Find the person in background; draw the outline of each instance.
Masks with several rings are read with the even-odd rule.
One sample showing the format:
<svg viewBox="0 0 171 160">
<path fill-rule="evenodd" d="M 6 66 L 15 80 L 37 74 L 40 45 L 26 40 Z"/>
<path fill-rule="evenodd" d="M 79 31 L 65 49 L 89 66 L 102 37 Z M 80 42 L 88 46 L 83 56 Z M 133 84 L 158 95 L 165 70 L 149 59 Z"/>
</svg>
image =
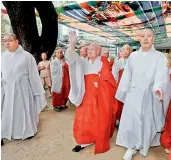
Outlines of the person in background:
<svg viewBox="0 0 171 160">
<path fill-rule="evenodd" d="M 38 63 L 38 70 L 40 71 L 40 75 L 43 86 L 45 89 L 45 85 L 49 87 L 48 88 L 51 95 L 51 84 L 50 69 L 50 63 L 47 59 L 47 53 L 42 53 L 41 56 L 42 61 Z"/>
<path fill-rule="evenodd" d="M 124 69 L 125 66 L 128 58 L 131 53 L 131 51 L 132 51 L 130 46 L 127 44 L 125 44 L 120 50 L 118 58 L 116 58 L 115 63 L 112 68 L 112 72 L 117 84 L 118 87 L 119 85 L 119 83 L 121 79 Z M 116 99 L 117 103 L 116 102 L 117 108 L 116 106 L 117 110 L 116 123 L 117 126 L 119 126 L 119 122 L 121 117 L 123 106 L 124 105 L 121 101 L 117 100 Z"/>
<path fill-rule="evenodd" d="M 87 48 L 88 47 L 85 46 L 81 47 L 80 52 L 80 57 L 83 58 L 87 58 Z"/>
<path fill-rule="evenodd" d="M 111 69 L 114 63 L 114 58 L 109 57 L 109 52 L 107 48 L 102 47 L 101 50 L 101 56 L 102 56 L 106 57 L 110 64 L 111 67 Z"/>
<path fill-rule="evenodd" d="M 55 111 L 59 112 L 64 109 L 67 108 L 66 103 L 67 103 L 70 87 L 69 73 L 68 66 L 64 60 L 64 57 L 63 52 L 61 48 L 60 48 L 55 51 L 56 55 L 56 57 L 51 61 L 51 65 L 50 66 L 51 70 L 52 88 L 51 87 L 52 95 L 52 104 L 54 108 Z"/>
</svg>

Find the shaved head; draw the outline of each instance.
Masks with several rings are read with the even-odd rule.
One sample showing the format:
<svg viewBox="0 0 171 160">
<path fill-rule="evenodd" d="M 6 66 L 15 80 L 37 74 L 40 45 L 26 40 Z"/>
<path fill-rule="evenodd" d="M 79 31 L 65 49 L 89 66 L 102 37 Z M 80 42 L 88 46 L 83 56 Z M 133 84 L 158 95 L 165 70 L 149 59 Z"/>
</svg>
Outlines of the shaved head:
<svg viewBox="0 0 171 160">
<path fill-rule="evenodd" d="M 148 52 L 151 48 L 154 42 L 154 34 L 152 30 L 148 28 L 143 30 L 140 32 L 140 42 L 142 49 L 143 52 Z"/>
<path fill-rule="evenodd" d="M 9 34 L 5 34 L 4 39 L 10 39 L 17 40 L 17 36 L 16 35 L 12 33 L 7 33 Z"/>
<path fill-rule="evenodd" d="M 85 47 L 81 47 L 80 52 L 80 57 L 85 57 L 83 58 L 87 57 L 87 47 L 83 46 Z"/>
<path fill-rule="evenodd" d="M 140 32 L 140 35 L 144 35 L 146 33 L 153 36 L 154 38 L 154 33 L 152 29 L 148 28 L 145 29 Z"/>
<path fill-rule="evenodd" d="M 19 46 L 19 43 L 17 38 L 15 34 L 11 33 L 7 34 L 6 34 L 3 39 L 5 48 L 9 51 L 11 52 L 15 52 Z"/>
<path fill-rule="evenodd" d="M 93 43 L 92 43 L 87 47 L 87 51 L 88 57 L 89 59 L 93 59 L 100 55 L 101 49 L 100 45 Z"/>
</svg>

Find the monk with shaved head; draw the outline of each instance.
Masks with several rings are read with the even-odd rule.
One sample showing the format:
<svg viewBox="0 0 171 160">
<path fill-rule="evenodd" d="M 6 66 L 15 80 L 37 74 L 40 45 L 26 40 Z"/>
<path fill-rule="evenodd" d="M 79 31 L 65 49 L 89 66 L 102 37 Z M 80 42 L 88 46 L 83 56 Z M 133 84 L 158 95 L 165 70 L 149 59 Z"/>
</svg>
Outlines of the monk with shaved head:
<svg viewBox="0 0 171 160">
<path fill-rule="evenodd" d="M 77 145 L 73 148 L 72 152 L 78 152 L 87 146 L 91 144 L 95 144 L 95 154 L 103 153 L 110 149 L 110 138 L 112 137 L 114 130 L 114 113 L 113 109 L 114 93 L 116 86 L 114 79 L 112 75 L 110 65 L 108 61 L 102 57 L 99 56 L 101 48 L 98 44 L 92 43 L 87 47 L 87 55 L 88 59 L 81 59 L 75 51 L 74 45 L 76 40 L 76 36 L 75 32 L 70 32 L 69 37 L 70 45 L 66 52 L 66 57 L 69 64 L 70 70 L 71 90 L 70 88 L 69 98 L 71 102 L 77 106 L 75 115 L 73 131 L 74 135 Z"/>
<path fill-rule="evenodd" d="M 154 41 L 154 36 L 153 31 L 149 29 L 146 29 L 141 32 L 140 37 L 140 42 L 141 48 L 137 51 L 131 53 L 126 63 L 126 65 L 115 96 L 118 100 L 124 103 L 117 137 L 116 142 L 117 145 L 127 148 L 127 150 L 123 158 L 125 160 L 132 160 L 134 154 L 136 154 L 140 149 L 140 154 L 144 157 L 148 155 L 149 148 L 155 146 L 160 146 L 160 133 L 164 127 L 164 121 L 165 117 L 163 109 L 163 102 L 164 94 L 166 87 L 168 79 L 168 72 L 167 61 L 163 53 L 159 52 L 155 49 L 153 45 Z"/>
<path fill-rule="evenodd" d="M 83 47 L 81 47 L 80 52 L 80 57 L 83 58 L 87 58 L 87 47 L 85 46 Z"/>
<path fill-rule="evenodd" d="M 42 85 L 37 68 L 36 62 L 33 56 L 22 48 L 15 34 L 8 34 L 4 36 L 4 45 L 6 50 L 1 56 L 1 74 L 2 78 L 1 83 L 1 136 L 2 139 L 7 139 L 11 141 L 11 139 L 28 139 L 32 138 L 37 134 L 38 130 L 38 123 L 39 119 L 38 117 L 41 111 L 47 104 L 45 97 L 45 92 Z"/>
</svg>

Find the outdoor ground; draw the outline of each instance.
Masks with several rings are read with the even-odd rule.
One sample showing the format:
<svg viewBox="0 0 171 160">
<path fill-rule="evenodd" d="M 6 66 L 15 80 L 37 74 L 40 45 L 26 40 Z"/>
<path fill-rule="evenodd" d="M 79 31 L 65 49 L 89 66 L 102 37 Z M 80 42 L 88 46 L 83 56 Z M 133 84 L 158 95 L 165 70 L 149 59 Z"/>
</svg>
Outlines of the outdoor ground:
<svg viewBox="0 0 171 160">
<path fill-rule="evenodd" d="M 116 129 L 115 134 L 111 140 L 111 150 L 103 154 L 98 155 L 94 155 L 94 145 L 88 147 L 78 153 L 72 152 L 72 148 L 76 145 L 72 133 L 72 129 L 75 109 L 72 105 L 67 109 L 59 113 L 52 110 L 52 106 L 50 104 L 51 100 L 48 98 L 49 106 L 45 108 L 45 111 L 40 114 L 40 122 L 39 126 L 38 133 L 33 139 L 21 141 L 22 140 L 12 140 L 12 142 L 5 140 L 5 144 L 1 150 L 1 156 L 2 160 L 122 160 L 123 154 L 124 156 L 125 149 L 121 147 L 115 145 L 115 142 L 117 130 Z M 132 160 L 167 160 L 167 156 L 164 151 L 162 147 L 151 148 L 148 157 L 144 158 L 138 152 Z"/>
</svg>

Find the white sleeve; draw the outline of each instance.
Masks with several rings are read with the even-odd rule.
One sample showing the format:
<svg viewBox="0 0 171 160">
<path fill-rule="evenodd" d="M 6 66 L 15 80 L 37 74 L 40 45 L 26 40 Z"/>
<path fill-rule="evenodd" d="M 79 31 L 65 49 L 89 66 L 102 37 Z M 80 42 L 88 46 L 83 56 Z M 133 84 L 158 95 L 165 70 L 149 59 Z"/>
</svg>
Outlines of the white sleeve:
<svg viewBox="0 0 171 160">
<path fill-rule="evenodd" d="M 115 97 L 120 101 L 124 103 L 126 96 L 127 91 L 129 90 L 131 79 L 132 74 L 131 67 L 131 57 L 129 57 L 126 63 L 123 74 L 120 81 Z"/>
</svg>

